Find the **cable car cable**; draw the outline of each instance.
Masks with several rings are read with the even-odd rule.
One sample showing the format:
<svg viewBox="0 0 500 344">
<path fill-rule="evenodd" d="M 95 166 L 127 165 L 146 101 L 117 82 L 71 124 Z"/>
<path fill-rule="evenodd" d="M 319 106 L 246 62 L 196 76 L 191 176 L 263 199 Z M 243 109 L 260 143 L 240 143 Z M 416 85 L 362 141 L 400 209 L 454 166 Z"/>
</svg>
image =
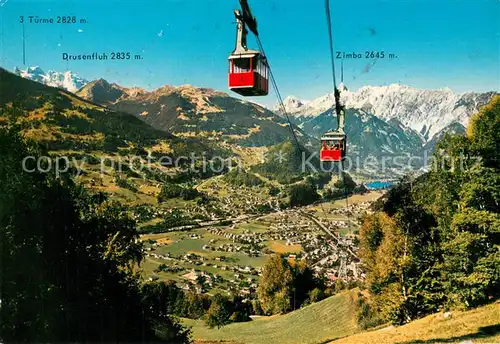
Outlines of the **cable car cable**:
<svg viewBox="0 0 500 344">
<path fill-rule="evenodd" d="M 296 134 L 285 106 L 282 97 L 272 71 L 272 69 L 268 59 L 267 61 L 268 67 L 270 80 L 280 105 L 281 109 L 284 114 L 298 150 L 302 153 L 304 151 L 297 138 Z M 334 89 L 336 90 L 336 109 L 338 115 L 340 112 L 338 97 L 338 91 L 336 87 L 335 72 L 333 49 L 333 41 L 331 31 L 331 26 L 328 0 L 327 1 L 328 15 L 327 15 L 329 26 L 330 49 L 331 51 L 333 78 Z M 258 32 L 251 30 L 254 33 L 259 49 L 265 57 L 266 55 L 265 50 L 259 36 Z M 248 14 L 250 11 L 245 11 L 245 8 L 243 6 L 244 2 L 249 10 L 248 5 L 245 0 L 239 0 L 243 8 L 243 12 Z M 323 213 L 326 215 L 326 212 L 323 206 L 323 203 L 319 203 Z M 344 191 L 344 195 L 346 195 L 345 179 L 343 177 Z M 348 207 L 347 200 L 347 196 L 345 201 Z M 309 171 L 309 168 L 306 164 L 306 167 Z M 343 162 L 341 162 L 342 166 L 343 171 Z"/>
<path fill-rule="evenodd" d="M 297 147 L 301 153 L 304 151 L 297 138 L 285 107 L 278 87 L 273 75 L 271 67 L 268 59 L 268 64 L 270 79 L 281 107 L 283 112 L 287 119 L 290 129 L 295 140 Z M 260 50 L 266 56 L 264 49 L 259 36 L 256 36 L 258 45 Z M 322 203 L 319 203 L 323 213 L 326 215 L 326 212 L 324 208 Z M 306 163 L 306 168 L 310 174 L 312 172 Z"/>
<path fill-rule="evenodd" d="M 256 38 L 261 53 L 265 58 L 266 54 L 260 39 L 259 34 L 257 27 L 257 20 L 253 15 L 247 0 L 239 0 L 240 5 L 241 9 L 241 13 L 240 17 L 236 16 L 241 20 L 241 22 L 245 31 L 247 26 Z M 302 147 L 301 147 L 294 130 L 291 121 L 284 105 L 282 97 L 276 82 L 270 65 L 267 59 L 267 66 L 271 82 L 274 89 L 283 113 L 284 114 L 294 140 L 300 152 L 302 152 Z"/>
<path fill-rule="evenodd" d="M 331 18 L 330 11 L 330 2 L 329 0 L 325 0 L 325 8 L 327 20 L 328 30 L 329 41 L 330 51 L 331 62 L 332 72 L 332 77 L 333 85 L 335 90 L 337 89 L 336 82 L 335 62 L 334 61 L 334 50 L 332 32 Z M 337 115 L 339 115 L 338 112 Z"/>
<path fill-rule="evenodd" d="M 335 60 L 333 40 L 331 19 L 330 8 L 330 0 L 325 0 L 325 7 L 327 22 L 329 42 L 330 53 L 332 72 L 332 80 L 334 88 L 335 107 L 335 111 L 337 116 L 337 121 L 339 121 L 341 115 L 340 98 L 340 93 L 337 87 L 336 82 Z M 347 211 L 349 206 L 348 202 L 347 187 L 345 182 L 344 165 L 344 161 L 342 158 L 341 163 L 341 171 L 342 182 L 344 186 L 344 196 L 346 201 L 346 205 Z"/>
<path fill-rule="evenodd" d="M 298 140 L 294 130 L 289 116 L 287 112 L 280 92 L 274 77 L 271 66 L 268 58 L 267 61 L 269 73 L 269 76 L 274 90 L 278 99 L 282 111 L 288 123 L 291 132 L 295 142 L 300 152 L 302 153 L 302 148 Z M 256 40 L 260 50 L 264 56 L 266 56 L 265 51 L 259 36 L 256 34 Z"/>
<path fill-rule="evenodd" d="M 341 113 L 340 112 L 340 93 L 337 87 L 336 82 L 336 72 L 335 68 L 334 49 L 332 31 L 331 19 L 330 8 L 330 0 L 325 0 L 325 8 L 327 20 L 328 32 L 329 39 L 330 53 L 332 73 L 332 78 L 334 89 L 335 106 L 335 110 L 337 115 L 338 120 Z"/>
<path fill-rule="evenodd" d="M 279 102 L 281 108 L 287 119 L 289 127 L 295 140 L 297 147 L 301 153 L 304 151 L 297 138 L 294 131 L 292 124 L 290 120 L 282 99 L 281 94 L 278 87 L 276 82 L 268 59 L 269 76 Z M 266 56 L 265 51 L 259 36 L 256 34 L 257 43 L 261 52 Z M 326 212 L 323 206 L 323 203 L 320 203 L 320 206 L 323 213 L 326 217 Z M 311 172 L 308 165 L 306 163 L 306 168 L 310 174 Z"/>
<path fill-rule="evenodd" d="M 290 119 L 285 106 L 280 92 L 272 71 L 272 69 L 268 59 L 267 61 L 268 63 L 269 74 L 272 85 L 283 113 L 287 119 L 288 125 L 293 136 L 297 147 L 302 154 L 303 151 L 302 147 L 297 138 Z M 263 55 L 266 56 L 265 50 L 261 41 L 259 35 L 254 33 L 255 35 L 258 46 Z M 320 203 L 320 206 L 324 215 L 326 215 L 326 212 L 324 208 L 322 203 Z M 310 173 L 309 166 L 306 165 L 306 167 Z M 346 192 L 346 188 L 344 187 L 344 196 Z M 335 76 L 333 80 L 335 86 Z M 343 184 L 345 184 L 343 179 Z M 334 67 L 332 63 L 333 69 Z M 346 200 L 347 202 L 347 197 Z"/>
</svg>

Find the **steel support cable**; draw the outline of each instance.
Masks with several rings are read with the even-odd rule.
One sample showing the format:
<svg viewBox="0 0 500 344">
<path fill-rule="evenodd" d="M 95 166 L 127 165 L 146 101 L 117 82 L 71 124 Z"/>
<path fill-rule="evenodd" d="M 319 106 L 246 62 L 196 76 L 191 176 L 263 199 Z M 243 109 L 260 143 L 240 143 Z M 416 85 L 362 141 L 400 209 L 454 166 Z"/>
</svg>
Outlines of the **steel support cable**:
<svg viewBox="0 0 500 344">
<path fill-rule="evenodd" d="M 332 32 L 331 18 L 330 11 L 330 2 L 329 0 L 325 0 L 325 8 L 327 20 L 328 32 L 329 39 L 330 53 L 331 60 L 332 74 L 332 78 L 334 89 L 335 90 L 337 90 L 336 83 L 336 74 L 335 69 L 334 54 L 334 50 Z M 339 115 L 339 113 L 336 114 Z"/>
<path fill-rule="evenodd" d="M 278 87 L 273 74 L 270 65 L 268 61 L 269 74 L 270 78 L 281 108 L 283 113 L 287 119 L 287 121 L 298 148 L 301 153 L 304 151 L 297 138 L 294 131 L 293 126 L 290 120 L 282 99 L 281 94 Z M 260 50 L 264 56 L 266 56 L 265 51 L 259 36 L 256 36 L 257 42 Z M 320 203 L 320 206 L 324 215 L 326 215 L 326 212 L 324 208 L 322 203 Z M 306 168 L 310 174 L 311 172 L 308 165 L 306 163 Z"/>
<path fill-rule="evenodd" d="M 287 111 L 273 73 L 269 60 L 267 60 L 268 64 L 269 74 L 270 80 L 278 100 L 281 109 L 283 114 L 284 114 L 293 137 L 297 147 L 301 153 L 304 151 L 297 138 Z M 263 55 L 267 57 L 265 50 L 261 41 L 259 35 L 255 35 L 258 46 Z M 332 60 L 332 67 L 334 72 L 333 53 L 333 45 L 331 42 Z M 320 203 L 320 206 L 323 213 L 326 217 L 326 212 L 323 206 L 323 203 Z M 333 78 L 334 86 L 336 81 L 335 78 L 335 73 L 333 73 Z M 306 164 L 306 169 L 310 172 L 309 168 Z M 346 194 L 346 189 L 344 186 L 344 194 Z M 330 34 L 330 40 L 331 38 L 331 30 L 329 30 Z M 347 196 L 346 198 L 346 205 L 347 203 Z M 328 19 L 329 17 L 329 11 L 328 13 Z"/>
<path fill-rule="evenodd" d="M 336 73 L 335 66 L 334 49 L 333 40 L 331 19 L 330 8 L 330 0 L 325 0 L 325 7 L 327 22 L 329 43 L 331 63 L 332 73 L 332 79 L 334 90 L 335 105 L 335 109 L 337 117 L 338 122 L 341 114 L 340 99 L 340 94 L 338 89 L 336 85 Z M 340 165 L 341 169 L 340 174 L 341 174 L 342 182 L 344 185 L 344 199 L 345 197 L 347 212 L 349 207 L 348 200 L 347 187 L 345 181 L 344 165 L 344 161 L 342 159 Z M 349 212 L 347 215 L 349 216 Z"/>
<path fill-rule="evenodd" d="M 295 142 L 300 152 L 302 152 L 302 147 L 301 147 L 294 130 L 291 121 L 284 105 L 282 97 L 274 77 L 269 60 L 267 60 L 269 75 L 273 88 L 279 101 L 282 113 L 284 114 Z M 266 56 L 265 51 L 259 36 L 257 34 L 256 36 L 257 42 L 260 50 L 264 56 Z"/>
</svg>

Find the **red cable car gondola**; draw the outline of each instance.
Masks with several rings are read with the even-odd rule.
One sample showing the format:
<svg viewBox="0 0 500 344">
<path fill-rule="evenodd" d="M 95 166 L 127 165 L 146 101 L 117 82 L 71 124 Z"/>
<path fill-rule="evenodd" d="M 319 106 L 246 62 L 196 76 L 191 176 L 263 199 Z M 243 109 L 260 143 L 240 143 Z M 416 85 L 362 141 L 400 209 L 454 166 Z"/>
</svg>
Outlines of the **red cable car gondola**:
<svg viewBox="0 0 500 344">
<path fill-rule="evenodd" d="M 335 87 L 334 91 L 335 103 L 335 110 L 337 114 L 337 130 L 325 133 L 321 139 L 320 161 L 342 162 L 346 158 L 347 148 L 347 137 L 344 131 L 345 117 L 345 107 L 341 100 L 340 91 L 347 91 L 343 83 L 343 63 L 342 65 L 342 72 L 341 77 L 342 81 L 338 88 Z"/>
<path fill-rule="evenodd" d="M 320 161 L 330 161 L 337 162 L 341 161 L 345 159 L 347 150 L 346 143 L 346 135 L 342 133 L 334 132 L 328 132 L 330 133 L 325 133 L 323 137 L 321 137 Z"/>
<path fill-rule="evenodd" d="M 268 69 L 267 60 L 259 51 L 248 50 L 244 53 L 232 54 L 229 58 L 229 89 L 243 96 L 264 96 L 268 94 Z"/>
<path fill-rule="evenodd" d="M 237 23 L 237 33 L 236 48 L 229 57 L 229 74 L 228 79 L 229 89 L 243 96 L 264 96 L 268 94 L 268 88 L 269 70 L 267 60 L 261 52 L 254 50 L 248 50 L 246 43 L 247 31 L 245 18 L 249 21 L 248 25 L 253 32 L 256 33 L 256 22 L 249 12 L 248 6 L 244 0 L 242 6 L 243 10 L 249 13 L 242 13 L 238 10 L 234 11 Z"/>
</svg>

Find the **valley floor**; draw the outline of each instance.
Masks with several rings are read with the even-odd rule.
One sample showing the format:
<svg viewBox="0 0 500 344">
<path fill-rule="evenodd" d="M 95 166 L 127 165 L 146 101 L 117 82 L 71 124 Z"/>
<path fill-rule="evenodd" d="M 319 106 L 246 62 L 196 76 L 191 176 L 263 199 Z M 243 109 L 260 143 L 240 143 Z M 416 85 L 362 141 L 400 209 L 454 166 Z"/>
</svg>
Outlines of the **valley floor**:
<svg viewBox="0 0 500 344">
<path fill-rule="evenodd" d="M 337 275 L 339 265 L 335 263 L 347 252 L 351 253 L 345 257 L 346 267 L 349 271 L 354 270 L 346 279 L 360 278 L 357 273 L 359 262 L 353 262 L 356 248 L 352 234 L 359 230 L 359 217 L 366 211 L 370 204 L 381 196 L 381 192 L 372 191 L 361 195 L 349 196 L 349 214 L 347 213 L 345 200 L 321 203 L 295 209 L 288 209 L 271 213 L 256 215 L 249 214 L 223 220 L 231 220 L 232 224 L 225 226 L 214 224 L 192 229 L 188 231 L 174 228 L 165 233 L 141 235 L 141 240 L 146 243 L 146 258 L 141 267 L 144 279 L 154 278 L 176 281 L 180 287 L 188 288 L 196 279 L 199 274 L 206 275 L 205 291 L 210 293 L 221 292 L 225 293 L 231 289 L 245 296 L 255 292 L 265 261 L 275 253 L 281 253 L 294 259 L 306 258 L 318 275 L 327 277 L 333 274 Z M 170 268 L 164 270 L 158 270 L 166 265 Z"/>
</svg>

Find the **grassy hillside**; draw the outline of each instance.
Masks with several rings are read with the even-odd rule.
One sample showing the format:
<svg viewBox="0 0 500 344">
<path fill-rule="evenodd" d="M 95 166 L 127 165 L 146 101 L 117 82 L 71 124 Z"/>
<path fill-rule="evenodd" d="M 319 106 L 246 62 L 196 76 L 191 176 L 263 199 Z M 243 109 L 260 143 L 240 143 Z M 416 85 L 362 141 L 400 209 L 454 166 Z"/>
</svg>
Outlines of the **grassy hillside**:
<svg viewBox="0 0 500 344">
<path fill-rule="evenodd" d="M 110 198 L 128 207 L 131 213 L 139 222 L 141 230 L 166 230 L 172 226 L 191 221 L 194 216 L 199 220 L 217 218 L 250 212 L 266 210 L 270 199 L 276 204 L 276 197 L 269 196 L 269 188 L 274 182 L 259 176 L 248 175 L 257 184 L 242 180 L 249 185 L 244 187 L 247 197 L 243 199 L 237 195 L 242 190 L 241 181 L 235 179 L 226 184 L 225 178 L 218 178 L 218 174 L 226 173 L 220 158 L 233 157 L 232 166 L 236 166 L 239 154 L 244 167 L 258 164 L 265 147 L 243 147 L 196 137 L 179 137 L 165 131 L 155 129 L 144 121 L 129 113 L 112 110 L 89 101 L 69 92 L 25 79 L 0 68 L 0 85 L 2 92 L 0 99 L 0 126 L 6 125 L 11 126 L 15 123 L 26 139 L 30 139 L 41 145 L 53 159 L 65 157 L 72 168 L 68 173 L 74 173 L 76 181 L 87 188 L 107 194 Z M 201 194 L 186 200 L 181 194 L 157 200 L 166 181 L 179 185 L 186 190 L 196 187 Z M 170 214 L 173 209 L 180 211 L 180 220 L 172 221 Z"/>
<path fill-rule="evenodd" d="M 220 329 L 210 329 L 206 327 L 203 321 L 185 320 L 186 325 L 193 326 L 193 336 L 195 340 L 201 340 L 212 341 L 219 340 L 238 343 L 253 344 L 271 343 L 276 344 L 293 344 L 324 343 L 334 339 L 354 334 L 357 330 L 354 315 L 354 300 L 357 291 L 351 291 L 334 296 L 291 313 L 277 316 L 257 318 L 249 322 L 231 324 Z"/>
<path fill-rule="evenodd" d="M 415 321 L 400 327 L 391 327 L 369 332 L 358 334 L 331 342 L 336 344 L 345 343 L 345 344 L 378 343 L 437 343 L 435 342 L 448 343 L 470 342 L 477 343 L 500 343 L 500 301 L 492 304 L 469 311 L 465 312 L 453 311 L 449 317 L 445 318 L 443 313 L 437 313 Z"/>
<path fill-rule="evenodd" d="M 354 305 L 353 298 L 356 293 L 351 291 L 334 296 L 317 303 L 291 313 L 279 316 L 257 318 L 251 322 L 231 324 L 220 329 L 208 329 L 201 320 L 184 320 L 185 324 L 192 326 L 194 339 L 197 344 L 219 343 L 258 344 L 268 343 L 285 344 L 301 343 L 359 344 L 368 344 L 453 343 L 468 342 L 477 343 L 500 343 L 500 301 L 468 311 L 452 311 L 446 318 L 443 312 L 434 314 L 399 327 L 385 327 L 377 330 L 360 333 L 354 319 Z"/>
<path fill-rule="evenodd" d="M 34 139 L 46 145 L 49 150 L 97 150 L 110 153 L 139 148 L 142 152 L 143 148 L 166 147 L 162 153 L 187 154 L 191 152 L 211 151 L 210 147 L 196 140 L 178 138 L 167 132 L 154 129 L 134 116 L 127 113 L 112 111 L 92 103 L 69 92 L 56 88 L 43 85 L 20 77 L 0 68 L 0 89 L 2 93 L 0 99 L 1 118 L 3 122 L 16 120 L 27 137 Z M 8 113 L 7 110 L 13 105 L 24 111 L 21 113 Z"/>
<path fill-rule="evenodd" d="M 73 166 L 77 166 L 81 171 L 78 181 L 100 191 L 104 191 L 119 200 L 129 204 L 156 204 L 156 197 L 166 176 L 178 174 L 175 164 L 177 157 L 204 156 L 208 159 L 216 155 L 222 157 L 228 156 L 230 151 L 215 144 L 191 138 L 179 138 L 167 132 L 155 129 L 131 114 L 107 109 L 61 89 L 46 86 L 20 77 L 0 68 L 0 125 L 11 125 L 16 124 L 26 139 L 30 139 L 41 145 L 53 156 L 66 156 Z M 180 164 L 189 165 L 190 161 L 180 158 Z"/>
</svg>

